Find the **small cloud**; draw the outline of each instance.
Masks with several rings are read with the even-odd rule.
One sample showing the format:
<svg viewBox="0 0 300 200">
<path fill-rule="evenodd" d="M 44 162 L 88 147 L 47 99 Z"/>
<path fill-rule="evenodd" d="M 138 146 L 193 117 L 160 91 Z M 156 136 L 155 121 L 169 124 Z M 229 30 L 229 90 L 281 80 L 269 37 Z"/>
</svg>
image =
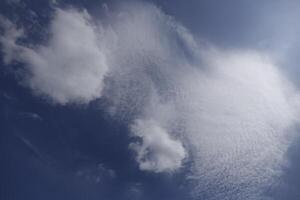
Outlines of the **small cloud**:
<svg viewBox="0 0 300 200">
<path fill-rule="evenodd" d="M 143 185 L 140 183 L 129 183 L 125 189 L 123 196 L 126 198 L 124 199 L 137 200 L 142 199 L 144 190 Z"/>
<path fill-rule="evenodd" d="M 5 92 L 4 92 L 2 93 L 1 94 L 1 95 L 4 99 L 9 100 L 14 100 L 15 98 L 9 94 Z"/>
<path fill-rule="evenodd" d="M 19 114 L 21 115 L 21 116 L 26 118 L 30 118 L 36 120 L 42 120 L 43 119 L 39 114 L 30 112 L 24 112 Z"/>
<path fill-rule="evenodd" d="M 115 179 L 116 175 L 115 171 L 111 169 L 106 168 L 103 164 L 98 164 L 98 165 L 86 167 L 78 170 L 77 169 L 76 176 L 84 178 L 86 181 L 97 184 L 106 184 L 114 179 Z"/>
<path fill-rule="evenodd" d="M 139 164 L 140 169 L 142 170 L 158 172 L 171 172 L 181 167 L 183 160 L 186 155 L 185 149 L 180 141 L 172 138 L 168 133 L 153 120 L 136 120 L 131 127 L 132 134 L 142 140 L 140 143 L 132 143 L 130 147 L 137 153 L 136 159 Z"/>
</svg>

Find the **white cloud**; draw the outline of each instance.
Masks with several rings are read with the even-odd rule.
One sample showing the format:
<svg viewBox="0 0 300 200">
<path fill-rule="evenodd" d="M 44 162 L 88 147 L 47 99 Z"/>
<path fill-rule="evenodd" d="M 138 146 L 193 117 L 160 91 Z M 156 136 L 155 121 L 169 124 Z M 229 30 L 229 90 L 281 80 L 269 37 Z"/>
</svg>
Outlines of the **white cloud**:
<svg viewBox="0 0 300 200">
<path fill-rule="evenodd" d="M 289 138 L 293 132 L 292 127 L 298 123 L 299 111 L 299 94 L 282 75 L 272 61 L 259 52 L 239 51 L 219 51 L 206 54 L 206 60 L 208 71 L 186 73 L 178 83 L 181 87 L 177 101 L 177 106 L 181 111 L 176 115 L 184 121 L 184 133 L 193 148 L 194 161 L 192 179 L 197 180 L 198 185 L 194 192 L 198 199 L 205 193 L 207 199 L 217 199 L 221 196 L 225 199 L 258 199 L 262 197 L 265 189 L 275 184 L 281 173 L 281 166 L 284 161 L 284 156 L 290 142 Z"/>
<path fill-rule="evenodd" d="M 132 135 L 140 138 L 141 142 L 132 144 L 140 169 L 157 172 L 174 171 L 181 167 L 187 152 L 191 153 L 192 172 L 190 176 L 195 182 L 194 196 L 198 200 L 204 192 L 206 199 L 217 199 L 221 196 L 225 199 L 262 199 L 264 189 L 272 186 L 281 173 L 280 167 L 284 162 L 284 155 L 290 143 L 289 137 L 293 127 L 299 122 L 299 93 L 284 76 L 280 69 L 267 54 L 258 51 L 213 49 L 203 45 L 187 30 L 153 5 L 140 3 L 125 5 L 115 11 L 106 10 L 108 16 L 100 22 L 91 23 L 92 19 L 85 13 L 72 10 L 58 10 L 51 27 L 52 35 L 48 45 L 32 49 L 14 44 L 15 37 L 3 37 L 2 42 L 9 61 L 13 55 L 16 60 L 25 62 L 31 76 L 27 81 L 34 91 L 49 96 L 58 103 L 79 102 L 86 103 L 101 96 L 108 104 L 106 108 L 113 116 L 129 121 Z M 10 49 L 17 48 L 19 54 L 11 54 Z M 107 76 L 104 86 L 102 80 Z"/>
<path fill-rule="evenodd" d="M 1 39 L 7 62 L 14 59 L 25 64 L 29 76 L 25 81 L 28 85 L 35 93 L 48 96 L 55 102 L 62 104 L 71 102 L 82 103 L 86 103 L 96 98 L 100 97 L 103 87 L 103 80 L 108 70 L 104 55 L 98 41 L 98 37 L 94 28 L 90 22 L 90 16 L 85 12 L 81 12 L 73 10 L 63 10 L 57 9 L 54 18 L 51 23 L 50 30 L 50 38 L 45 46 L 42 45 L 31 48 L 16 44 L 16 39 L 21 36 L 20 31 L 14 28 L 6 29 L 7 33 Z M 14 33 L 12 36 L 10 32 Z"/>
<path fill-rule="evenodd" d="M 290 143 L 289 137 L 293 131 L 292 128 L 298 123 L 299 103 L 299 94 L 286 78 L 267 53 L 251 50 L 225 50 L 203 46 L 184 28 L 162 13 L 156 7 L 137 8 L 127 10 L 112 28 L 116 38 L 116 45 L 120 47 L 115 49 L 112 54 L 113 78 L 112 84 L 108 85 L 107 98 L 112 100 L 112 108 L 118 115 L 141 119 L 151 119 L 159 124 L 163 129 L 157 132 L 163 137 L 165 133 L 180 139 L 186 143 L 187 152 L 191 152 L 192 164 L 192 172 L 190 176 L 195 182 L 194 196 L 199 199 L 203 193 L 207 199 L 216 199 L 221 196 L 225 199 L 257 199 L 262 198 L 265 188 L 272 187 L 281 173 L 281 166 L 284 162 L 284 155 Z M 141 169 L 150 170 L 158 172 L 155 166 L 160 155 L 164 156 L 163 151 L 154 151 L 156 156 L 149 159 L 147 155 L 147 143 L 142 143 L 136 149 L 138 161 Z M 145 137 L 157 137 L 147 126 L 141 129 L 143 142 Z M 173 147 L 168 147 L 171 152 Z M 160 139 L 155 141 L 159 144 Z M 129 30 L 138 30 L 133 32 Z"/>
<path fill-rule="evenodd" d="M 139 164 L 140 169 L 143 170 L 158 172 L 170 171 L 171 172 L 181 167 L 182 162 L 186 155 L 185 150 L 181 142 L 172 138 L 163 128 L 158 125 L 158 123 L 152 120 L 136 120 L 131 127 L 132 132 L 134 136 L 141 138 L 142 141 L 139 143 L 132 143 L 131 146 L 137 153 L 137 160 Z"/>
</svg>

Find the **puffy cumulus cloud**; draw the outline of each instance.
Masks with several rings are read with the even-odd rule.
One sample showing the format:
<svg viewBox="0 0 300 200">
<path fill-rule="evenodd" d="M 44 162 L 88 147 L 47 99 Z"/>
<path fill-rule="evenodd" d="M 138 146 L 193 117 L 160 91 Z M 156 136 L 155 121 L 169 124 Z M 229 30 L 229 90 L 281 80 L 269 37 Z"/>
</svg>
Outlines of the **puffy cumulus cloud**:
<svg viewBox="0 0 300 200">
<path fill-rule="evenodd" d="M 55 102 L 62 104 L 71 102 L 82 103 L 86 103 L 100 96 L 103 88 L 103 80 L 108 69 L 102 49 L 98 42 L 98 37 L 96 33 L 95 28 L 90 22 L 90 15 L 86 12 L 81 12 L 74 10 L 65 10 L 57 9 L 54 17 L 51 23 L 50 30 L 50 38 L 45 45 L 37 45 L 32 48 L 17 44 L 17 39 L 22 36 L 22 32 L 6 20 L 6 31 L 4 35 L 1 39 L 5 56 L 5 61 L 8 62 L 15 60 L 25 64 L 28 75 L 25 82 L 35 93 L 48 96 Z"/>
<path fill-rule="evenodd" d="M 137 160 L 139 164 L 140 169 L 143 170 L 158 172 L 169 171 L 173 171 L 181 167 L 182 161 L 185 157 L 186 153 L 184 148 L 181 142 L 177 140 L 172 138 L 166 130 L 159 126 L 156 121 L 150 120 L 136 120 L 131 127 L 132 133 L 137 137 L 141 138 L 141 143 L 132 143 L 130 147 L 137 152 Z"/>
<path fill-rule="evenodd" d="M 103 19 L 94 21 L 87 13 L 71 10 L 58 10 L 52 22 L 51 28 L 52 34 L 48 45 L 29 49 L 14 42 L 19 33 L 14 30 L 15 36 L 2 36 L 3 52 L 11 52 L 7 46 L 13 49 L 17 54 L 5 53 L 25 63 L 30 74 L 28 81 L 30 87 L 42 94 L 46 94 L 59 103 L 76 102 L 87 102 L 100 96 L 107 104 L 106 108 L 112 116 L 123 119 L 128 124 L 133 136 L 140 138 L 130 146 L 136 153 L 140 169 L 157 172 L 169 172 L 180 168 L 188 151 L 192 170 L 189 176 L 194 184 L 193 192 L 196 199 L 266 199 L 263 195 L 266 190 L 276 184 L 281 173 L 281 166 L 285 161 L 284 155 L 289 145 L 294 126 L 299 122 L 299 93 L 284 75 L 282 71 L 268 54 L 253 50 L 227 50 L 210 47 L 200 43 L 188 30 L 153 5 L 144 3 L 136 3 L 121 6 L 113 11 L 106 9 L 107 15 Z"/>
</svg>

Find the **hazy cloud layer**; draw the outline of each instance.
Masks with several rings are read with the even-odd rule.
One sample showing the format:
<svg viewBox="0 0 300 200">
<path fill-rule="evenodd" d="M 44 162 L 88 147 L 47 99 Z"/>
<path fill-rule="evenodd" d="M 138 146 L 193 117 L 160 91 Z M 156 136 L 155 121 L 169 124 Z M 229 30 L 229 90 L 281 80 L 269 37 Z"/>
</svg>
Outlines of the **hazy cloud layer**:
<svg viewBox="0 0 300 200">
<path fill-rule="evenodd" d="M 123 5 L 113 11 L 106 9 L 107 15 L 102 19 L 94 19 L 85 12 L 74 10 L 57 10 L 50 29 L 52 34 L 47 45 L 30 48 L 18 45 L 15 40 L 23 33 L 2 23 L 8 32 L 13 30 L 14 34 L 5 34 L 1 39 L 7 61 L 14 59 L 24 63 L 30 76 L 25 80 L 35 93 L 49 96 L 53 101 L 63 104 L 71 102 L 87 103 L 95 98 L 102 98 L 108 103 L 107 110 L 114 117 L 123 119 L 127 122 L 133 136 L 142 140 L 131 144 L 131 148 L 136 152 L 136 158 L 141 170 L 160 172 L 172 172 L 181 167 L 189 151 L 193 170 L 188 177 L 196 183 L 193 194 L 196 198 L 202 197 L 206 199 L 262 199 L 265 189 L 273 187 L 281 173 L 281 167 L 284 163 L 284 156 L 289 144 L 293 126 L 298 123 L 299 101 L 299 94 L 286 78 L 268 54 L 253 50 L 225 50 L 207 46 L 201 43 L 181 25 L 153 5 L 142 3 Z"/>
</svg>

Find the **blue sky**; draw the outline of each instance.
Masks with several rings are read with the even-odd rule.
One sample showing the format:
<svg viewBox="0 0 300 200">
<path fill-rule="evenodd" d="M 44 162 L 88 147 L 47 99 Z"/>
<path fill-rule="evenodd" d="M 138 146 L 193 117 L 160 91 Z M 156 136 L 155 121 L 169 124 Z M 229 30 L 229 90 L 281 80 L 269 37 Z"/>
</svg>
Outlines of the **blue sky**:
<svg viewBox="0 0 300 200">
<path fill-rule="evenodd" d="M 163 200 L 202 199 L 214 200 L 225 199 L 299 199 L 299 168 L 300 162 L 298 129 L 300 109 L 300 100 L 298 72 L 299 26 L 297 22 L 299 1 L 250 1 L 242 0 L 214 1 L 204 0 L 172 1 L 168 0 L 156 1 L 100 1 L 66 0 L 48 1 L 6 0 L 0 3 L 1 52 L 0 95 L 0 178 L 0 199 L 73 199 Z"/>
</svg>

